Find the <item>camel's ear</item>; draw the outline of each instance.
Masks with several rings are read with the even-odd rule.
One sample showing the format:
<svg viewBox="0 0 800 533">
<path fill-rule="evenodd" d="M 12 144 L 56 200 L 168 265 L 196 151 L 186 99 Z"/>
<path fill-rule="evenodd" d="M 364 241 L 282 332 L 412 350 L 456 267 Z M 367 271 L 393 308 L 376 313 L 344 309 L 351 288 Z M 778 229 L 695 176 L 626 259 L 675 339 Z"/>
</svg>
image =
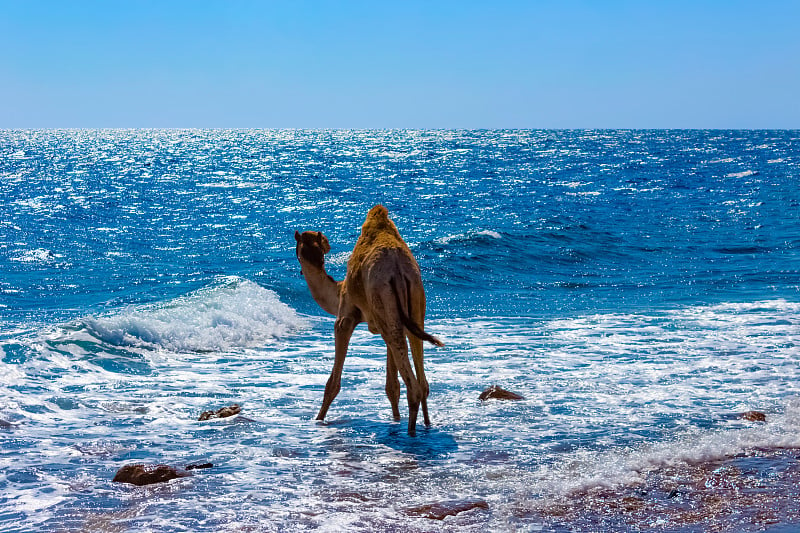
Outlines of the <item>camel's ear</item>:
<svg viewBox="0 0 800 533">
<path fill-rule="evenodd" d="M 329 243 L 327 239 L 322 232 L 317 232 L 317 237 L 318 243 L 321 248 L 322 249 L 324 254 L 326 254 L 330 251 L 330 247 Z"/>
<path fill-rule="evenodd" d="M 297 243 L 300 243 L 302 239 L 301 238 L 301 234 L 297 231 L 296 230 L 294 236 Z"/>
</svg>

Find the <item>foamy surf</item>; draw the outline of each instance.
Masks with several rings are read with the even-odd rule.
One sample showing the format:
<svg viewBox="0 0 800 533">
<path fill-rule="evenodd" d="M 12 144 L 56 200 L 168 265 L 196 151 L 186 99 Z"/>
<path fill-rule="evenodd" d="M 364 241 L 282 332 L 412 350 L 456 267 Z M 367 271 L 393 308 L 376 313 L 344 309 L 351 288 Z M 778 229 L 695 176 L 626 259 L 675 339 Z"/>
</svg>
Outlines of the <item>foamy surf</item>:
<svg viewBox="0 0 800 533">
<path fill-rule="evenodd" d="M 203 459 L 218 466 L 192 478 L 157 489 L 149 507 L 128 517 L 132 528 L 146 525 L 149 515 L 181 520 L 195 529 L 223 531 L 254 527 L 269 519 L 277 530 L 302 527 L 318 530 L 403 530 L 560 529 L 560 511 L 573 522 L 600 499 L 650 503 L 635 491 L 644 486 L 657 498 L 674 485 L 688 499 L 706 489 L 686 479 L 722 478 L 715 465 L 771 450 L 800 449 L 800 409 L 796 362 L 800 306 L 783 300 L 687 307 L 646 313 L 614 313 L 548 320 L 521 318 L 437 319 L 425 324 L 448 340 L 448 350 L 426 350 L 433 428 L 422 430 L 416 440 L 405 436 L 403 424 L 393 422 L 384 392 L 385 345 L 361 326 L 353 337 L 340 392 L 324 425 L 313 422 L 333 360 L 332 320 L 310 320 L 304 335 L 258 348 L 237 349 L 239 336 L 226 340 L 227 353 L 209 356 L 193 352 L 178 358 L 171 352 L 175 337 L 201 331 L 221 343 L 207 315 L 222 308 L 236 324 L 251 324 L 238 316 L 276 304 L 274 294 L 243 279 L 226 279 L 171 301 L 123 310 L 105 317 L 121 328 L 130 324 L 155 324 L 164 341 L 146 343 L 138 337 L 118 348 L 102 340 L 103 357 L 126 359 L 130 369 L 142 353 L 150 373 L 114 372 L 95 366 L 99 355 L 82 353 L 92 342 L 87 329 L 73 331 L 69 339 L 47 335 L 31 344 L 47 361 L 29 361 L 3 388 L 8 392 L 0 416 L 21 408 L 27 415 L 7 430 L 37 442 L 24 461 L 28 467 L 65 453 L 79 461 L 14 491 L 8 505 L 20 503 L 35 520 L 51 516 L 63 527 L 82 527 L 95 520 L 114 519 L 140 492 L 110 485 L 114 469 L 131 460 L 182 463 Z M 407 510 L 475 500 L 486 504 L 435 523 Z M 240 402 L 246 420 L 223 419 L 211 424 L 196 421 L 200 411 Z M 520 402 L 479 402 L 481 388 L 496 382 L 525 396 Z M 724 416 L 748 408 L 763 408 L 768 422 L 752 423 Z M 240 500 L 243 493 L 259 502 L 252 515 L 243 515 Z M 72 514 L 77 501 L 92 503 L 92 517 Z M 601 516 L 589 525 L 627 517 L 622 509 Z M 22 395 L 13 384 L 20 380 L 41 387 Z M 34 494 L 51 494 L 37 510 L 29 506 Z M 38 381 L 46 368 L 56 378 Z M 296 316 L 279 305 L 279 317 Z M 778 367 L 783 378 L 779 381 L 769 367 Z M 644 515 L 642 525 L 659 518 Z M 7 458 L 3 468 L 17 470 Z M 279 335 L 282 327 L 261 336 Z M 121 428 L 109 437 L 108 426 Z M 721 388 L 720 379 L 736 384 Z"/>
<path fill-rule="evenodd" d="M 794 399 L 785 405 L 782 413 L 769 413 L 767 423 L 738 422 L 732 427 L 708 431 L 693 429 L 667 440 L 641 444 L 635 447 L 602 451 L 585 449 L 573 452 L 566 461 L 544 467 L 532 478 L 538 478 L 530 495 L 539 498 L 565 497 L 595 489 L 612 489 L 642 483 L 648 474 L 663 468 L 680 469 L 702 464 L 708 464 L 743 455 L 790 449 L 800 449 L 800 399 Z"/>
<path fill-rule="evenodd" d="M 209 286 L 167 302 L 132 307 L 104 316 L 89 316 L 79 322 L 92 335 L 101 341 L 116 346 L 126 346 L 168 350 L 175 352 L 197 352 L 224 351 L 239 348 L 253 347 L 290 334 L 307 326 L 307 322 L 290 307 L 281 301 L 276 293 L 251 281 L 236 277 L 226 277 Z"/>
<path fill-rule="evenodd" d="M 786 404 L 784 413 L 769 415 L 767 423 L 741 423 L 739 427 L 710 431 L 694 430 L 673 438 L 626 449 L 614 449 L 600 453 L 582 449 L 554 465 L 545 466 L 528 478 L 526 488 L 518 493 L 510 512 L 518 516 L 535 516 L 551 526 L 553 531 L 561 531 L 568 523 L 570 528 L 603 531 L 631 530 L 640 531 L 761 531 L 765 524 L 796 523 L 800 518 L 797 486 L 800 481 L 800 463 L 797 459 L 800 446 L 800 402 L 796 399 Z M 793 528 L 778 528 L 782 532 L 795 531 Z"/>
</svg>

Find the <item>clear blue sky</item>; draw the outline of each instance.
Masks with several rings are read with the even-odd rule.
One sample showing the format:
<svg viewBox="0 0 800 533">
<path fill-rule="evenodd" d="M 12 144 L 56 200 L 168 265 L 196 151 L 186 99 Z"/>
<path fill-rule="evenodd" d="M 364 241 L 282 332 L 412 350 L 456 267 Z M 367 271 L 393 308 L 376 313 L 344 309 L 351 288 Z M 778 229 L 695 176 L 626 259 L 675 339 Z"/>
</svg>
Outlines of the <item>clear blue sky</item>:
<svg viewBox="0 0 800 533">
<path fill-rule="evenodd" d="M 415 128 L 800 128 L 800 0 L 559 1 L 511 0 L 459 1 L 334 1 L 322 0 L 244 1 L 0 0 L 0 128 L 92 127 Z"/>
</svg>

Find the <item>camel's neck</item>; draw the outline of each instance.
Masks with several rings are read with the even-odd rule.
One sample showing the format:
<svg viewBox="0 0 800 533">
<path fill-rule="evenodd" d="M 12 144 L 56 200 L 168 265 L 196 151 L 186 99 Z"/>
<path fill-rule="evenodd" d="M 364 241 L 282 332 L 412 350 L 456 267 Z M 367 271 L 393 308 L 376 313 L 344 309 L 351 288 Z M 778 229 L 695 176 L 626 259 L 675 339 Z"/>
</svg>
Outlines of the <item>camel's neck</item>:
<svg viewBox="0 0 800 533">
<path fill-rule="evenodd" d="M 326 273 L 324 266 L 318 267 L 305 262 L 301 262 L 303 275 L 307 283 L 311 294 L 314 299 L 322 309 L 331 314 L 337 316 L 339 307 L 340 289 L 342 282 L 338 282 Z"/>
</svg>

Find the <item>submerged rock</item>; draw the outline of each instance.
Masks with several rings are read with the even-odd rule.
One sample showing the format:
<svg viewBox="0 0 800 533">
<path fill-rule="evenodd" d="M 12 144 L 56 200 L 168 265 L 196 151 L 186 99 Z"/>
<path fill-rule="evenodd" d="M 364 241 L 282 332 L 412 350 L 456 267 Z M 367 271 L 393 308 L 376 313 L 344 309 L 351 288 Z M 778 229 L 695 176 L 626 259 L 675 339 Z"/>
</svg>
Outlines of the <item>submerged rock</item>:
<svg viewBox="0 0 800 533">
<path fill-rule="evenodd" d="M 766 416 L 763 412 L 755 411 L 748 411 L 740 414 L 739 417 L 741 419 L 753 422 L 766 422 Z"/>
<path fill-rule="evenodd" d="M 133 464 L 126 465 L 119 469 L 112 481 L 114 482 L 125 483 L 141 486 L 158 483 L 166 482 L 172 479 L 192 476 L 192 474 L 183 469 L 161 464 L 155 465 L 149 464 Z"/>
<path fill-rule="evenodd" d="M 215 418 L 223 418 L 232 416 L 241 413 L 241 406 L 238 404 L 232 404 L 232 405 L 221 408 L 215 411 L 204 411 L 200 416 L 198 420 L 203 421 Z"/>
<path fill-rule="evenodd" d="M 509 400 L 522 400 L 524 397 L 513 392 L 500 388 L 499 386 L 493 385 L 482 392 L 479 397 L 482 402 L 488 399 Z"/>
<path fill-rule="evenodd" d="M 214 464 L 210 463 L 194 463 L 187 465 L 185 469 L 188 471 L 189 470 L 202 469 L 212 468 Z"/>
<path fill-rule="evenodd" d="M 448 516 L 453 516 L 463 512 L 475 509 L 488 509 L 489 505 L 486 501 L 478 499 L 468 499 L 464 500 L 460 500 L 440 502 L 418 506 L 406 509 L 407 514 L 417 515 L 436 520 L 443 520 Z"/>
</svg>

